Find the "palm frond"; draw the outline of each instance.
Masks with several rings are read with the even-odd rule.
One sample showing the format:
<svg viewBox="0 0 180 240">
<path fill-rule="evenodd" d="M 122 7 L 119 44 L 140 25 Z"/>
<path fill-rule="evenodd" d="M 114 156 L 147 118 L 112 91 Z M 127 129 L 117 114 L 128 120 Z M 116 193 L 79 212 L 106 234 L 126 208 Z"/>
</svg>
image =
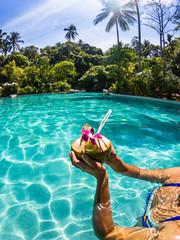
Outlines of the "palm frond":
<svg viewBox="0 0 180 240">
<path fill-rule="evenodd" d="M 70 32 L 67 32 L 65 36 L 65 37 L 68 41 L 71 37 Z"/>
<path fill-rule="evenodd" d="M 108 32 L 110 31 L 115 24 L 116 22 L 116 17 L 113 15 L 110 19 L 107 25 L 105 30 Z"/>
<path fill-rule="evenodd" d="M 137 19 L 133 17 L 131 11 L 124 11 L 126 10 L 122 11 L 122 13 L 124 17 L 124 18 L 129 24 L 133 24 L 136 20 Z"/>
<path fill-rule="evenodd" d="M 120 27 L 122 31 L 126 31 L 129 30 L 129 26 L 125 19 L 121 17 L 118 17 L 118 22 Z"/>
<path fill-rule="evenodd" d="M 94 21 L 93 20 L 94 25 L 95 25 L 107 18 L 111 13 L 112 15 L 109 20 L 105 29 L 108 33 L 116 23 L 117 22 L 123 32 L 124 31 L 129 30 L 129 24 L 133 24 L 136 20 L 135 16 L 137 12 L 129 9 L 135 6 L 136 6 L 136 0 L 127 2 L 123 5 L 120 3 L 123 1 L 117 0 L 99 0 L 105 8 L 101 9 L 101 13 L 97 15 Z M 117 27 L 117 31 L 118 30 L 118 26 L 115 27 Z M 118 45 L 119 43 L 119 38 L 118 40 Z M 118 31 L 117 32 L 118 35 Z"/>
<path fill-rule="evenodd" d="M 65 36 L 66 39 L 70 41 L 72 37 L 73 41 L 78 34 L 76 31 L 76 27 L 72 24 L 67 28 L 64 28 L 64 31 L 68 31 L 67 32 Z"/>
<path fill-rule="evenodd" d="M 95 20 L 93 21 L 94 25 L 95 25 L 102 21 L 106 18 L 108 17 L 110 12 L 108 11 L 103 11 L 105 12 L 98 14 L 100 15 L 97 15 Z"/>
</svg>

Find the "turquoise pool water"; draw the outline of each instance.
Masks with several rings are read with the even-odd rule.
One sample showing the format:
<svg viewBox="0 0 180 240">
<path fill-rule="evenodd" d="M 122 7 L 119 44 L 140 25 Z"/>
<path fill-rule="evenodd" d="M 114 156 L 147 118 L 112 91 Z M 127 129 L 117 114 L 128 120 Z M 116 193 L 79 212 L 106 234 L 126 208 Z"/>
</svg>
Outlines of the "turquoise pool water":
<svg viewBox="0 0 180 240">
<path fill-rule="evenodd" d="M 179 166 L 180 136 L 180 105 L 124 97 L 108 96 L 92 93 L 64 95 L 54 94 L 26 96 L 15 99 L 0 99 L 0 239 L 7 240 L 38 240 L 55 239 L 62 240 L 66 239 L 73 240 L 92 240 L 96 239 L 93 232 L 91 220 L 93 201 L 95 189 L 95 180 L 90 176 L 71 166 L 68 154 L 72 141 L 79 137 L 83 124 L 88 123 L 97 130 L 101 119 L 110 108 L 113 112 L 101 133 L 110 138 L 119 156 L 128 163 L 144 168 L 162 168 Z M 139 217 L 143 214 L 147 192 L 156 183 L 149 183 L 119 175 L 107 167 L 110 181 L 111 200 L 114 220 L 116 224 L 128 227 L 138 224 Z"/>
</svg>

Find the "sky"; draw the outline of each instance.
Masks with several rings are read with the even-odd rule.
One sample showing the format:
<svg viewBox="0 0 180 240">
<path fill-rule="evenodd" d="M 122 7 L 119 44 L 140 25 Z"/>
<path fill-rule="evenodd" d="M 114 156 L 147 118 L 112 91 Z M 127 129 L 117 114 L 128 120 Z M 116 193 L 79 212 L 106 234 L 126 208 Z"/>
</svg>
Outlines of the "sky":
<svg viewBox="0 0 180 240">
<path fill-rule="evenodd" d="M 33 45 L 40 48 L 47 46 L 52 46 L 59 42 L 62 43 L 66 42 L 64 28 L 66 28 L 72 24 L 76 26 L 78 34 L 79 34 L 73 42 L 78 42 L 80 39 L 84 42 L 102 49 L 104 52 L 117 43 L 116 32 L 115 26 L 108 34 L 105 30 L 106 25 L 108 21 L 108 18 L 94 27 L 93 21 L 100 12 L 103 7 L 99 0 L 0 0 L 0 28 L 5 32 L 9 33 L 14 31 L 19 33 L 24 41 L 24 44 L 19 44 L 22 47 Z M 152 44 L 159 44 L 159 38 L 157 32 L 146 26 L 142 26 L 142 40 L 145 39 L 149 40 Z M 131 43 L 132 38 L 138 35 L 138 27 L 136 22 L 134 26 L 130 26 L 130 31 L 124 32 L 120 31 L 120 40 L 124 43 Z M 123 0 L 124 3 L 127 0 Z"/>
</svg>

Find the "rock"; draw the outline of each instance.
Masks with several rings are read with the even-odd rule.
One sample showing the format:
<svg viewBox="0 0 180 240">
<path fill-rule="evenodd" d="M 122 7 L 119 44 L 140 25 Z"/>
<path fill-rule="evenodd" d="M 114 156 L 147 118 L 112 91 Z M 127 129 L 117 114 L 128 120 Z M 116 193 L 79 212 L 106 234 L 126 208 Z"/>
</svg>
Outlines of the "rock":
<svg viewBox="0 0 180 240">
<path fill-rule="evenodd" d="M 111 95 L 109 94 L 113 92 L 113 90 L 112 89 L 106 90 L 108 89 L 103 89 L 103 93 L 106 95 Z"/>
<path fill-rule="evenodd" d="M 69 94 L 74 93 L 78 93 L 79 91 L 80 90 L 71 89 L 66 92 Z"/>
<path fill-rule="evenodd" d="M 67 91 L 68 94 L 75 93 L 75 90 L 73 89 L 71 89 Z"/>
<path fill-rule="evenodd" d="M 17 94 L 12 94 L 8 96 L 10 97 L 8 98 L 17 98 Z"/>
<path fill-rule="evenodd" d="M 176 93 L 173 93 L 172 96 L 175 97 L 180 97 L 180 94 Z"/>
<path fill-rule="evenodd" d="M 66 92 L 59 92 L 59 94 L 66 94 Z"/>
</svg>

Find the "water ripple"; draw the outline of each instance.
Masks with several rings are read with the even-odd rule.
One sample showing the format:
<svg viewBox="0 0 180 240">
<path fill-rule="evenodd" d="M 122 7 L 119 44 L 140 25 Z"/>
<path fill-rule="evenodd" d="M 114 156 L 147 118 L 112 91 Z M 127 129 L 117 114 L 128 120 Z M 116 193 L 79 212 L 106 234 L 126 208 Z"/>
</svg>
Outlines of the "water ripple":
<svg viewBox="0 0 180 240">
<path fill-rule="evenodd" d="M 113 112 L 101 133 L 110 138 L 118 154 L 125 162 L 144 168 L 160 168 L 173 167 L 179 164 L 180 137 L 179 133 L 180 125 L 180 110 L 179 105 L 172 105 L 163 103 L 106 96 L 94 93 L 69 95 L 49 94 L 19 97 L 15 99 L 0 99 L 0 206 L 1 210 L 0 217 L 0 239 L 13 240 L 39 240 L 50 239 L 63 240 L 96 239 L 92 227 L 92 214 L 93 202 L 96 185 L 95 179 L 91 176 L 82 172 L 71 165 L 68 154 L 72 142 L 79 137 L 82 126 L 86 123 L 91 125 L 97 130 L 101 120 L 109 108 Z M 107 166 L 109 177 L 114 223 L 127 227 L 138 225 L 139 217 L 143 214 L 147 191 L 152 188 L 154 184 L 122 176 L 115 173 Z"/>
</svg>

